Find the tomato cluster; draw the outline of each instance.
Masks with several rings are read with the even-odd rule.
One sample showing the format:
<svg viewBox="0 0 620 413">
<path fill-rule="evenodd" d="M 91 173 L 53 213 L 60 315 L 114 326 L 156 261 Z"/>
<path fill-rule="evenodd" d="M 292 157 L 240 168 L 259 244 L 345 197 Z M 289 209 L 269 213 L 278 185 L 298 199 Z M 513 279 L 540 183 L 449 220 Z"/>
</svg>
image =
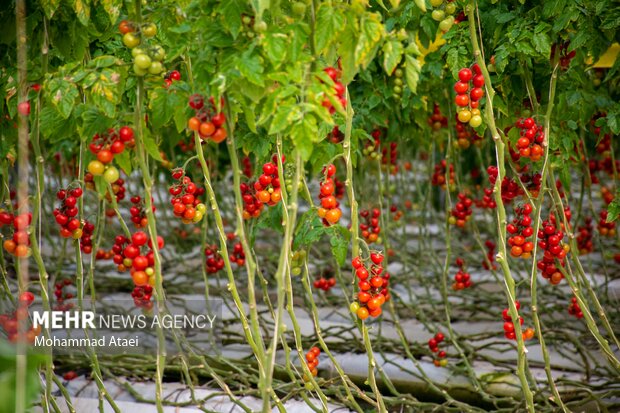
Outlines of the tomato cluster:
<svg viewBox="0 0 620 413">
<path fill-rule="evenodd" d="M 451 212 L 451 216 L 449 218 L 449 222 L 451 225 L 455 225 L 460 228 L 464 228 L 466 223 L 470 220 L 473 212 L 471 208 L 473 204 L 473 200 L 465 193 L 459 193 L 457 197 L 458 197 L 458 201 L 455 205 Z"/>
<path fill-rule="evenodd" d="M 330 142 L 336 144 L 341 143 L 344 139 L 344 135 L 340 130 L 338 126 L 336 125 L 328 135 L 328 138 Z"/>
<path fill-rule="evenodd" d="M 580 254 L 583 255 L 587 254 L 593 251 L 593 240 L 592 242 L 593 235 L 593 231 L 592 218 L 587 216 L 584 220 L 584 225 L 578 227 L 576 239 L 577 246 Z"/>
<path fill-rule="evenodd" d="M 147 284 L 145 285 L 135 286 L 132 291 L 131 296 L 133 298 L 135 306 L 140 308 L 151 309 L 153 305 L 151 301 L 153 289 L 151 285 Z"/>
<path fill-rule="evenodd" d="M 313 376 L 317 376 L 318 372 L 317 368 L 319 363 L 319 357 L 321 353 L 320 349 L 315 346 L 310 349 L 305 355 L 307 366 Z"/>
<path fill-rule="evenodd" d="M 372 243 L 374 242 L 381 243 L 381 240 L 379 236 L 380 232 L 381 232 L 380 221 L 381 212 L 379 208 L 374 208 L 371 210 L 361 210 L 360 213 L 363 222 L 360 223 L 359 227 L 362 232 L 362 236 L 367 242 Z"/>
<path fill-rule="evenodd" d="M 352 259 L 352 265 L 356 275 L 359 280 L 358 286 L 360 291 L 357 296 L 357 300 L 352 303 L 350 309 L 359 319 L 364 320 L 370 317 L 377 318 L 382 312 L 381 306 L 390 298 L 388 290 L 389 279 L 390 277 L 389 273 L 385 272 L 382 263 L 384 259 L 383 255 L 379 252 L 372 252 L 370 255 L 371 262 L 368 269 L 359 256 Z"/>
<path fill-rule="evenodd" d="M 439 29 L 444 33 L 448 32 L 453 25 L 454 25 L 456 21 L 453 15 L 455 14 L 456 10 L 456 3 L 451 0 L 431 0 L 431 4 L 434 8 L 431 14 L 432 19 L 439 22 Z"/>
<path fill-rule="evenodd" d="M 209 139 L 218 144 L 225 140 L 227 136 L 227 132 L 225 128 L 226 116 L 222 111 L 224 103 L 223 99 L 220 100 L 220 109 L 216 108 L 214 97 L 209 97 L 209 105 L 205 105 L 205 101 L 203 96 L 199 94 L 192 94 L 189 99 L 189 106 L 195 111 L 195 115 L 188 120 L 188 128 L 193 131 L 198 133 L 202 141 Z"/>
<path fill-rule="evenodd" d="M 562 70 L 566 70 L 569 68 L 571 60 L 576 56 L 576 50 L 568 51 L 571 42 L 567 41 L 559 44 L 552 44 L 551 51 L 550 60 L 553 61 L 557 52 L 559 56 L 559 65 Z"/>
<path fill-rule="evenodd" d="M 505 308 L 502 313 L 502 315 L 504 322 L 503 328 L 505 337 L 510 340 L 516 340 L 515 327 L 512 318 L 509 313 L 509 309 Z M 534 330 L 531 328 L 526 328 L 522 333 L 522 337 L 523 341 L 532 339 L 534 336 Z M 520 310 L 521 306 L 519 301 L 515 301 L 515 304 L 517 311 Z M 519 322 L 522 326 L 524 322 L 523 317 L 519 316 Z"/>
<path fill-rule="evenodd" d="M 394 77 L 392 90 L 394 98 L 399 101 L 402 99 L 403 88 L 404 82 L 403 83 L 404 72 L 402 68 L 396 68 L 393 73 Z"/>
<path fill-rule="evenodd" d="M 291 274 L 298 277 L 302 272 L 302 267 L 307 256 L 307 251 L 303 250 L 294 251 L 291 255 Z"/>
<path fill-rule="evenodd" d="M 381 140 L 380 140 L 382 133 L 380 129 L 376 128 L 371 132 L 372 140 L 367 140 L 362 151 L 363 155 L 367 157 L 368 159 L 373 160 L 377 159 L 381 154 L 379 153 L 381 144 Z"/>
<path fill-rule="evenodd" d="M 383 167 L 388 169 L 391 175 L 396 175 L 399 169 L 397 161 L 398 159 L 398 144 L 395 142 L 391 142 L 388 149 L 387 147 L 383 147 L 381 151 L 382 153 L 382 157 L 381 162 Z"/>
<path fill-rule="evenodd" d="M 135 286 L 142 286 L 148 284 L 152 286 L 155 284 L 154 265 L 154 253 L 152 250 L 152 243 L 145 232 L 139 231 L 132 234 L 131 239 L 123 235 L 118 235 L 115 239 L 115 243 L 111 249 L 115 254 L 112 261 L 117 264 L 119 272 L 124 272 L 129 269 Z M 157 238 L 158 249 L 163 248 L 164 242 L 163 237 L 159 236 Z M 147 248 L 148 252 L 144 253 Z"/>
<path fill-rule="evenodd" d="M 54 209 L 53 214 L 55 216 L 55 220 L 60 227 L 60 235 L 64 238 L 73 237 L 75 240 L 81 238 L 83 232 L 81 228 L 82 224 L 78 217 L 78 209 L 77 204 L 83 193 L 82 187 L 77 186 L 77 187 L 70 189 L 64 189 L 58 190 L 56 194 L 57 199 L 61 201 L 61 206 Z"/>
<path fill-rule="evenodd" d="M 532 161 L 535 162 L 539 161 L 544 153 L 543 147 L 542 145 L 545 139 L 544 128 L 542 125 L 538 125 L 533 118 L 529 117 L 524 119 L 522 118 L 517 121 L 515 125 L 520 131 L 520 136 L 516 144 L 518 151 L 519 157 L 528 158 Z"/>
<path fill-rule="evenodd" d="M 105 133 L 94 135 L 88 149 L 95 155 L 97 159 L 90 161 L 87 167 L 89 173 L 95 176 L 99 176 L 103 175 L 105 181 L 111 184 L 119 179 L 120 175 L 118 169 L 111 164 L 115 155 L 122 153 L 126 146 L 131 147 L 135 146 L 134 133 L 132 127 L 124 126 L 117 131 L 114 129 L 110 129 Z"/>
<path fill-rule="evenodd" d="M 340 77 L 340 71 L 333 67 L 328 67 L 323 70 L 331 79 L 334 83 L 333 92 L 343 108 L 346 108 L 347 102 L 345 95 L 346 89 L 344 85 L 339 81 Z M 329 97 L 325 97 L 322 102 L 322 106 L 328 109 L 331 114 L 335 113 L 336 109 L 333 105 Z"/>
<path fill-rule="evenodd" d="M 261 214 L 263 207 L 263 203 L 256 198 L 255 193 L 254 186 L 245 183 L 241 183 L 240 186 L 241 195 L 243 200 L 244 205 L 244 209 L 242 213 L 243 218 L 247 220 L 251 218 L 257 218 Z"/>
<path fill-rule="evenodd" d="M 16 216 L 0 209 L 0 227 L 12 225 L 13 227 L 13 233 L 11 238 L 6 239 L 3 243 L 3 248 L 10 254 L 20 258 L 28 257 L 31 252 L 29 235 L 27 230 L 32 221 L 32 213 L 23 213 Z"/>
<path fill-rule="evenodd" d="M 461 258 L 457 258 L 455 261 L 456 266 L 460 269 L 457 272 L 454 277 L 454 282 L 452 285 L 452 289 L 456 291 L 465 289 L 471 287 L 472 285 L 471 277 L 469 273 L 465 271 L 465 261 Z"/>
<path fill-rule="evenodd" d="M 556 258 L 562 267 L 565 265 L 564 260 L 569 250 L 569 245 L 562 242 L 564 235 L 561 230 L 556 229 L 555 220 L 555 216 L 551 215 L 550 219 L 543 221 L 542 226 L 537 235 L 539 240 L 538 245 L 544 252 L 543 259 L 537 262 L 537 266 L 541 271 L 544 278 L 548 279 L 551 284 L 556 285 L 560 283 L 564 277 L 556 265 Z"/>
<path fill-rule="evenodd" d="M 175 216 L 180 218 L 183 223 L 187 224 L 200 222 L 207 211 L 205 204 L 202 203 L 198 197 L 205 189 L 199 188 L 192 181 L 190 177 L 185 175 L 185 171 L 181 168 L 177 168 L 172 171 L 172 178 L 178 181 L 170 187 L 168 192 L 172 195 L 171 202 L 173 206 L 173 212 Z"/>
<path fill-rule="evenodd" d="M 145 204 L 140 196 L 134 196 L 129 199 L 132 204 L 130 209 L 131 220 L 137 229 L 144 228 L 147 226 L 148 222 L 145 209 Z M 152 205 L 152 210 L 154 213 L 156 209 L 154 205 Z"/>
<path fill-rule="evenodd" d="M 436 367 L 445 367 L 448 361 L 446 360 L 447 355 L 445 351 L 439 349 L 439 345 L 444 341 L 445 337 L 443 333 L 437 332 L 428 342 L 428 347 L 432 353 L 436 353 L 436 357 L 433 361 Z"/>
<path fill-rule="evenodd" d="M 342 215 L 342 211 L 339 207 L 339 203 L 337 199 L 334 195 L 336 187 L 335 188 L 334 177 L 336 173 L 336 167 L 332 164 L 327 165 L 329 166 L 324 167 L 322 172 L 324 177 L 323 181 L 320 184 L 320 190 L 319 197 L 321 204 L 317 211 L 318 216 L 322 219 L 324 225 L 329 226 L 338 223 Z"/>
<path fill-rule="evenodd" d="M 74 298 L 74 294 L 70 292 L 65 291 L 66 288 L 73 285 L 73 282 L 67 278 L 63 280 L 55 283 L 54 295 L 56 300 L 56 305 L 52 308 L 57 311 L 68 311 L 75 307 L 73 302 L 65 302 Z"/>
<path fill-rule="evenodd" d="M 442 128 L 446 128 L 448 124 L 448 118 L 442 114 L 439 105 L 436 103 L 434 103 L 433 113 L 428 119 L 428 123 L 434 131 L 438 131 Z"/>
<path fill-rule="evenodd" d="M 541 186 L 541 182 L 542 178 L 540 173 L 537 172 L 532 174 L 524 173 L 520 176 L 520 180 L 527 189 L 530 194 L 535 198 L 537 198 Z"/>
<path fill-rule="evenodd" d="M 242 160 L 243 171 L 242 172 L 247 178 L 251 178 L 253 174 L 252 162 L 249 156 L 245 156 Z"/>
<path fill-rule="evenodd" d="M 34 302 L 34 294 L 28 291 L 23 291 L 18 298 L 18 305 L 15 311 L 10 314 L 0 314 L 0 326 L 6 333 L 9 342 L 15 343 L 19 338 L 19 324 L 21 320 L 28 321 L 28 312 L 27 308 Z M 35 339 L 41 332 L 41 328 L 39 325 L 37 328 L 31 327 L 25 332 L 25 338 L 27 342 L 31 344 L 34 343 Z"/>
<path fill-rule="evenodd" d="M 446 160 L 444 159 L 434 166 L 434 170 L 433 174 L 431 178 L 431 185 L 438 186 L 445 190 L 448 185 L 451 191 L 455 185 L 455 177 L 454 166 L 452 163 L 448 167 Z M 446 186 L 446 171 L 447 167 L 449 170 L 448 180 Z"/>
<path fill-rule="evenodd" d="M 511 256 L 527 259 L 531 257 L 531 253 L 535 244 L 527 239 L 533 235 L 532 221 L 531 214 L 533 210 L 532 206 L 528 202 L 519 207 L 515 207 L 515 217 L 511 223 L 507 225 L 506 229 L 510 236 L 507 241 L 509 247 L 511 247 L 510 252 Z"/>
<path fill-rule="evenodd" d="M 495 261 L 495 251 L 496 245 L 493 241 L 489 240 L 485 240 L 485 246 L 487 249 L 487 255 L 486 253 L 487 260 L 483 260 L 482 265 L 486 270 L 491 270 L 491 269 L 495 270 L 497 267 L 494 261 Z"/>
<path fill-rule="evenodd" d="M 181 75 L 179 71 L 177 70 L 173 70 L 165 74 L 164 79 L 164 86 L 165 88 L 169 88 L 172 84 L 173 82 L 182 80 L 181 79 Z"/>
<path fill-rule="evenodd" d="M 469 124 L 458 121 L 455 125 L 457 139 L 456 144 L 459 148 L 463 149 L 467 149 L 473 144 L 478 147 L 480 147 L 483 140 L 483 136 L 479 135 L 474 128 L 472 128 Z M 457 113 L 457 121 L 459 115 Z"/>
<path fill-rule="evenodd" d="M 523 189 L 519 186 L 517 182 L 507 176 L 504 176 L 501 183 L 501 197 L 504 204 L 508 204 L 512 202 L 512 200 L 518 196 L 523 194 Z M 491 185 L 495 185 L 497 178 L 498 174 L 498 170 L 496 166 L 490 166 L 486 169 L 489 176 L 489 181 Z"/>
<path fill-rule="evenodd" d="M 224 268 L 225 264 L 224 260 L 221 256 L 218 251 L 218 247 L 215 245 L 207 245 L 204 252 L 206 259 L 205 266 L 206 264 L 206 272 L 209 274 L 215 274 L 220 270 Z"/>
<path fill-rule="evenodd" d="M 262 203 L 271 206 L 277 205 L 281 199 L 281 186 L 278 172 L 277 159 L 277 155 L 273 155 L 272 162 L 265 163 L 262 168 L 263 172 L 258 179 L 253 185 L 256 192 L 256 198 Z M 284 164 L 284 156 L 282 161 Z"/>
<path fill-rule="evenodd" d="M 492 187 L 490 188 L 484 188 L 483 191 L 484 194 L 480 201 L 476 201 L 476 205 L 481 208 L 496 209 L 497 205 L 493 197 L 493 191 Z"/>
<path fill-rule="evenodd" d="M 568 313 L 573 316 L 579 319 L 583 318 L 583 313 L 577 301 L 577 297 L 571 297 L 571 302 L 568 308 Z"/>
<path fill-rule="evenodd" d="M 123 36 L 122 40 L 124 45 L 130 49 L 132 49 L 133 65 L 134 74 L 141 77 L 148 74 L 155 75 L 160 75 L 164 70 L 162 62 L 165 57 L 165 51 L 159 44 L 148 44 L 143 41 L 155 37 L 157 33 L 157 26 L 151 22 L 147 22 L 140 24 L 124 20 L 119 24 L 119 31 Z"/>
<path fill-rule="evenodd" d="M 599 220 L 597 226 L 598 231 L 600 235 L 604 237 L 608 237 L 612 238 L 616 236 L 615 222 L 607 222 L 608 214 L 608 210 L 603 208 L 599 214 Z"/>
<path fill-rule="evenodd" d="M 394 204 L 390 206 L 390 213 L 391 211 L 393 221 L 397 222 L 402 218 L 403 214 L 403 212 L 402 211 L 398 209 L 397 205 Z"/>
<path fill-rule="evenodd" d="M 485 81 L 480 68 L 477 63 L 468 68 L 464 68 L 460 70 L 458 74 L 459 80 L 455 83 L 454 88 L 456 93 L 455 102 L 457 106 L 457 120 L 464 124 L 468 123 L 473 128 L 478 128 L 482 123 L 482 119 L 479 107 L 479 101 L 484 95 L 484 88 Z M 473 85 L 473 87 L 470 86 L 470 81 Z"/>
<path fill-rule="evenodd" d="M 336 285 L 336 280 L 334 277 L 333 269 L 332 271 L 330 268 L 323 270 L 319 277 L 314 280 L 313 284 L 314 288 L 322 290 L 326 292 Z"/>
<path fill-rule="evenodd" d="M 235 263 L 236 264 L 241 267 L 245 264 L 245 259 L 246 257 L 243 248 L 242 244 L 240 242 L 236 242 L 233 246 L 232 251 L 229 257 L 231 262 Z M 234 234 L 232 234 L 232 235 L 234 239 Z M 229 239 L 233 239 L 230 236 Z"/>
</svg>

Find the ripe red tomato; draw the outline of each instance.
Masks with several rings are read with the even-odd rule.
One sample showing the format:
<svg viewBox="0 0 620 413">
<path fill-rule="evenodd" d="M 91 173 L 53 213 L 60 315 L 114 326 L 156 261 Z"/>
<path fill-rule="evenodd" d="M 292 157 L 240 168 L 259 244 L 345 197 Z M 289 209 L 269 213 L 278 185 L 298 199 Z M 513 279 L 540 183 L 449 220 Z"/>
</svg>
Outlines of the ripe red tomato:
<svg viewBox="0 0 620 413">
<path fill-rule="evenodd" d="M 217 127 L 218 127 L 222 126 L 225 122 L 226 121 L 226 117 L 224 113 L 222 111 L 211 118 L 212 123 Z"/>
<path fill-rule="evenodd" d="M 124 20 L 120 22 L 118 27 L 121 34 L 124 34 L 135 31 L 134 30 L 133 25 L 128 21 L 126 20 Z"/>
</svg>

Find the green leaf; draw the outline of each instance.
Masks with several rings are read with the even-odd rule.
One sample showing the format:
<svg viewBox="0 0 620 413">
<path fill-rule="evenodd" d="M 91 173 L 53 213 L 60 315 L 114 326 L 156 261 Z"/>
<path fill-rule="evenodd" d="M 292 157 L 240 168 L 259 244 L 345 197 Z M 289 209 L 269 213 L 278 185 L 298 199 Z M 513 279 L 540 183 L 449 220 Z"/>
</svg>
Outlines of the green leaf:
<svg viewBox="0 0 620 413">
<path fill-rule="evenodd" d="M 301 116 L 301 112 L 297 106 L 293 104 L 288 104 L 279 106 L 275 115 L 270 125 L 269 132 L 270 135 L 278 133 L 284 130 L 290 125 L 298 120 Z"/>
<path fill-rule="evenodd" d="M 89 138 L 98 133 L 105 131 L 113 125 L 113 119 L 107 117 L 94 107 L 90 107 L 85 110 L 81 113 L 82 125 L 80 132 L 81 136 L 85 138 Z"/>
<path fill-rule="evenodd" d="M 64 79 L 52 78 L 46 84 L 45 88 L 48 99 L 53 104 L 65 120 L 70 116 L 75 104 L 76 99 L 79 95 L 79 92 L 75 84 Z"/>
<path fill-rule="evenodd" d="M 114 158 L 115 161 L 118 165 L 125 173 L 128 177 L 131 174 L 132 170 L 132 166 L 130 154 L 130 153 L 131 152 L 126 150 L 121 153 L 116 155 Z"/>
<path fill-rule="evenodd" d="M 303 121 L 297 124 L 292 128 L 291 135 L 294 144 L 301 156 L 304 162 L 309 160 L 312 154 L 314 148 L 314 144 L 320 140 L 318 133 L 318 128 L 316 120 L 314 116 L 306 115 L 303 120 Z"/>
<path fill-rule="evenodd" d="M 339 266 L 344 266 L 346 261 L 347 256 L 350 233 L 347 229 L 339 225 L 328 227 L 327 232 L 330 237 L 330 244 L 332 253 L 337 262 Z"/>
<path fill-rule="evenodd" d="M 265 37 L 263 44 L 266 53 L 268 58 L 269 58 L 276 68 L 285 60 L 288 46 L 290 41 L 286 35 L 281 33 L 268 33 Z"/>
<path fill-rule="evenodd" d="M 355 50 L 355 63 L 365 69 L 374 57 L 384 33 L 384 28 L 380 20 L 380 15 L 373 13 L 367 13 L 362 18 L 360 22 L 360 33 Z"/>
<path fill-rule="evenodd" d="M 316 210 L 310 209 L 301 216 L 295 232 L 292 246 L 293 250 L 298 250 L 319 241 L 324 234 L 326 229 L 317 215 Z"/>
<path fill-rule="evenodd" d="M 40 2 L 42 6 L 46 16 L 49 19 L 51 19 L 55 12 L 58 8 L 61 2 L 61 0 L 41 0 Z"/>
<path fill-rule="evenodd" d="M 242 27 L 242 19 L 241 12 L 246 8 L 246 2 L 242 0 L 229 0 L 221 2 L 218 11 L 223 15 L 222 24 L 232 35 L 235 39 L 241 31 Z"/>
<path fill-rule="evenodd" d="M 357 72 L 357 67 L 355 59 L 355 55 L 356 35 L 353 27 L 351 24 L 347 24 L 344 31 L 340 34 L 340 44 L 338 50 L 338 55 L 340 56 L 342 69 L 342 83 L 347 84 L 354 78 Z"/>
<path fill-rule="evenodd" d="M 237 68 L 242 75 L 248 80 L 258 86 L 264 86 L 264 81 L 262 76 L 264 69 L 262 64 L 261 59 L 257 54 L 253 54 L 253 50 L 249 49 L 241 55 L 237 60 Z"/>
<path fill-rule="evenodd" d="M 543 55 L 548 56 L 551 50 L 551 45 L 549 37 L 546 33 L 535 33 L 532 39 L 532 43 L 534 47 L 537 51 Z"/>
<path fill-rule="evenodd" d="M 90 19 L 90 0 L 73 0 L 73 8 L 79 20 L 82 25 L 87 26 Z"/>
<path fill-rule="evenodd" d="M 186 105 L 184 100 L 178 93 L 161 88 L 157 88 L 152 94 L 149 106 L 152 111 L 153 116 L 150 118 L 155 128 L 160 128 L 165 125 L 168 124 L 175 114 L 180 111 L 184 114 Z"/>
<path fill-rule="evenodd" d="M 162 158 L 157 144 L 146 128 L 143 128 L 143 135 L 142 139 L 146 150 L 149 155 L 150 155 L 156 160 L 160 162 L 163 160 Z"/>
<path fill-rule="evenodd" d="M 606 222 L 613 222 L 617 220 L 620 215 L 620 198 L 617 193 L 616 195 L 612 202 L 609 204 L 608 209 L 608 214 Z"/>
<path fill-rule="evenodd" d="M 407 83 L 409 88 L 413 94 L 417 93 L 417 86 L 419 79 L 421 68 L 420 62 L 412 56 L 407 55 L 405 58 L 405 75 Z"/>
<path fill-rule="evenodd" d="M 100 0 L 101 4 L 102 4 L 104 9 L 107 13 L 112 24 L 116 23 L 122 7 L 122 0 Z"/>
<path fill-rule="evenodd" d="M 400 62 L 401 61 L 404 50 L 402 43 L 396 39 L 392 38 L 384 43 L 382 50 L 384 55 L 383 66 L 387 74 L 391 75 Z"/>
<path fill-rule="evenodd" d="M 339 34 L 345 25 L 345 19 L 339 9 L 331 6 L 326 3 L 322 3 L 319 8 L 316 16 L 315 35 L 316 50 L 318 54 L 325 51 L 332 42 L 337 39 Z"/>
</svg>

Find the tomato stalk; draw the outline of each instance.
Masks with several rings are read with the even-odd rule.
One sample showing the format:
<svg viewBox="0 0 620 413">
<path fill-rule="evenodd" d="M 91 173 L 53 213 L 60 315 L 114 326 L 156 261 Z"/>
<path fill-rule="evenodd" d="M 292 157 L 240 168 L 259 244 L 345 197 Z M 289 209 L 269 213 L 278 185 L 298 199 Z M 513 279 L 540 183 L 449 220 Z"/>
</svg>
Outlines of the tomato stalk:
<svg viewBox="0 0 620 413">
<path fill-rule="evenodd" d="M 516 302 L 515 282 L 509 267 L 506 243 L 506 213 L 501 194 L 501 184 L 505 174 L 505 145 L 500 136 L 495 123 L 493 107 L 493 99 L 495 94 L 485 62 L 480 49 L 476 27 L 476 0 L 470 0 L 466 8 L 466 13 L 468 18 L 470 37 L 475 59 L 480 67 L 485 80 L 486 100 L 485 106 L 486 118 L 495 146 L 498 175 L 493 189 L 496 205 L 498 236 L 498 246 L 497 261 L 501 266 L 504 277 L 504 290 L 508 300 L 509 313 L 513 321 L 517 343 L 517 373 L 525 400 L 527 409 L 531 413 L 535 413 L 533 395 L 530 386 L 535 386 L 534 382 L 530 384 L 526 376 L 527 363 L 526 350 L 521 330 Z"/>
</svg>

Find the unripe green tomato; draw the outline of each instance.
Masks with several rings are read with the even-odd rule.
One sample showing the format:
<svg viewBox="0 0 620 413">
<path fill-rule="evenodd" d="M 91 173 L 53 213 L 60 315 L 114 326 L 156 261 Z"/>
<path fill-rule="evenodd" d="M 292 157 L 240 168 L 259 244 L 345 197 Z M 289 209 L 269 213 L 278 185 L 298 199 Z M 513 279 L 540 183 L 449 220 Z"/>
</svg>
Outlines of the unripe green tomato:
<svg viewBox="0 0 620 413">
<path fill-rule="evenodd" d="M 482 117 L 478 115 L 474 116 L 473 115 L 469 121 L 469 125 L 474 128 L 475 128 L 479 127 L 482 123 Z"/>
<path fill-rule="evenodd" d="M 400 95 L 402 92 L 402 87 L 401 87 L 397 85 L 393 87 L 393 90 L 394 94 Z"/>
<path fill-rule="evenodd" d="M 146 54 L 146 51 L 143 49 L 139 47 L 136 47 L 131 50 L 132 57 L 136 58 L 135 57 L 141 54 Z"/>
<path fill-rule="evenodd" d="M 206 205 L 204 203 L 200 203 L 196 206 L 196 210 L 200 212 L 204 215 L 207 211 Z"/>
<path fill-rule="evenodd" d="M 306 257 L 307 255 L 306 250 L 302 249 L 303 250 L 299 250 L 299 259 L 303 261 Z"/>
<path fill-rule="evenodd" d="M 124 34 L 123 39 L 123 44 L 127 47 L 132 49 L 133 48 L 137 47 L 141 42 L 140 38 L 138 36 L 131 32 Z"/>
<path fill-rule="evenodd" d="M 252 20 L 251 17 L 250 17 L 246 15 L 247 16 L 243 16 L 242 19 L 243 24 L 248 25 L 250 24 Z"/>
<path fill-rule="evenodd" d="M 159 45 L 154 45 L 150 51 L 151 57 L 154 61 L 157 61 L 162 62 L 165 57 L 165 50 Z"/>
<path fill-rule="evenodd" d="M 403 76 L 403 70 L 399 68 L 398 68 L 394 71 L 394 75 L 398 78 L 402 78 Z"/>
<path fill-rule="evenodd" d="M 495 66 L 494 64 L 489 64 L 487 67 L 488 71 L 490 72 L 494 72 L 496 71 Z"/>
<path fill-rule="evenodd" d="M 360 305 L 358 302 L 355 301 L 350 304 L 350 310 L 353 314 L 357 314 L 358 309 L 359 311 Z"/>
<path fill-rule="evenodd" d="M 397 86 L 402 86 L 403 84 L 403 82 L 401 78 L 397 78 L 394 80 L 394 84 Z"/>
<path fill-rule="evenodd" d="M 266 22 L 262 21 L 256 21 L 253 28 L 255 32 L 260 33 L 262 33 L 266 31 L 267 30 L 267 26 Z"/>
<path fill-rule="evenodd" d="M 445 12 L 450 15 L 454 14 L 456 10 L 456 5 L 453 3 L 447 3 L 445 7 Z"/>
<path fill-rule="evenodd" d="M 160 63 L 162 62 L 154 61 L 156 62 L 152 62 L 150 67 L 148 68 L 148 72 L 151 74 L 156 75 L 160 74 L 163 70 L 163 65 Z"/>
<path fill-rule="evenodd" d="M 439 363 L 441 367 L 445 367 L 448 363 L 448 360 L 444 359 L 443 359 L 439 361 Z"/>
<path fill-rule="evenodd" d="M 306 390 L 308 391 L 312 391 L 314 388 L 312 384 L 312 382 L 308 381 L 304 384 Z"/>
<path fill-rule="evenodd" d="M 445 12 L 443 10 L 437 9 L 432 11 L 431 17 L 436 21 L 440 21 L 443 20 L 445 16 Z"/>
<path fill-rule="evenodd" d="M 443 0 L 430 0 L 431 6 L 434 7 L 439 7 L 442 3 L 443 5 Z"/>
<path fill-rule="evenodd" d="M 145 273 L 149 276 L 153 275 L 154 273 L 154 269 L 152 267 L 148 267 L 145 269 Z"/>
<path fill-rule="evenodd" d="M 378 237 L 376 241 L 377 244 L 382 244 L 382 237 Z"/>
<path fill-rule="evenodd" d="M 449 31 L 454 24 L 454 17 L 452 16 L 448 16 L 448 17 L 444 19 L 439 23 L 439 27 L 442 32 L 446 32 Z"/>
<path fill-rule="evenodd" d="M 151 59 L 148 55 L 144 54 L 140 54 L 134 58 L 134 65 L 142 69 L 149 69 L 152 63 Z"/>
<path fill-rule="evenodd" d="M 128 268 L 130 268 L 132 264 L 132 259 L 128 258 L 124 258 L 123 261 L 123 265 Z"/>
<path fill-rule="evenodd" d="M 601 79 L 597 78 L 594 78 L 592 82 L 595 87 L 596 87 L 600 86 L 601 82 Z"/>
<path fill-rule="evenodd" d="M 106 170 L 103 175 L 105 181 L 111 184 L 116 181 L 120 178 L 120 174 L 118 169 L 117 168 L 113 166 L 109 166 Z"/>
<path fill-rule="evenodd" d="M 194 218 L 191 220 L 195 223 L 199 222 L 203 217 L 203 213 L 199 212 L 201 211 L 196 210 L 195 213 Z"/>
<path fill-rule="evenodd" d="M 249 31 L 248 33 L 247 31 L 247 37 L 250 38 L 250 39 L 255 37 L 255 33 L 253 31 Z"/>
<path fill-rule="evenodd" d="M 157 33 L 157 28 L 155 24 L 153 23 L 145 23 L 147 24 L 143 25 L 141 30 L 143 35 L 147 38 L 151 38 L 155 36 Z"/>
<path fill-rule="evenodd" d="M 293 14 L 300 17 L 305 15 L 306 9 L 306 4 L 300 1 L 296 1 L 298 2 L 293 3 L 292 8 Z"/>
<path fill-rule="evenodd" d="M 291 271 L 292 275 L 295 276 L 299 276 L 301 274 L 302 270 L 302 268 L 300 267 L 293 267 Z"/>
<path fill-rule="evenodd" d="M 134 74 L 141 77 L 146 75 L 148 72 L 148 71 L 139 67 L 134 63 L 133 67 L 134 71 Z"/>
</svg>

